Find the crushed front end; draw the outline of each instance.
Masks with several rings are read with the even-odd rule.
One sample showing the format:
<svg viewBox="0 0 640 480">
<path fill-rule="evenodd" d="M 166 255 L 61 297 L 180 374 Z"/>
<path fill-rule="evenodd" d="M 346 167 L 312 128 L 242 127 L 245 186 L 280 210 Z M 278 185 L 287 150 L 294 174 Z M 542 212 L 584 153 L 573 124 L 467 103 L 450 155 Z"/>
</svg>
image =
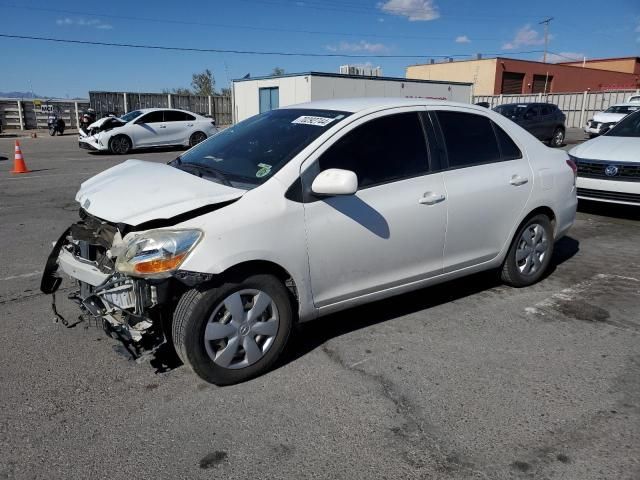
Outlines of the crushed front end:
<svg viewBox="0 0 640 480">
<path fill-rule="evenodd" d="M 67 297 L 81 307 L 79 321 L 96 322 L 112 337 L 119 339 L 134 358 L 139 358 L 145 354 L 154 351 L 167 341 L 172 311 L 176 301 L 186 288 L 190 279 L 184 273 L 176 275 L 178 266 L 197 241 L 191 241 L 198 231 L 167 231 L 135 232 L 125 225 L 105 222 L 81 210 L 81 219 L 69 227 L 58 240 L 48 258 L 42 278 L 41 291 L 53 295 L 52 307 L 56 319 L 69 326 L 68 322 L 56 310 L 55 295 L 62 281 L 61 272 L 75 280 L 76 288 Z"/>
</svg>

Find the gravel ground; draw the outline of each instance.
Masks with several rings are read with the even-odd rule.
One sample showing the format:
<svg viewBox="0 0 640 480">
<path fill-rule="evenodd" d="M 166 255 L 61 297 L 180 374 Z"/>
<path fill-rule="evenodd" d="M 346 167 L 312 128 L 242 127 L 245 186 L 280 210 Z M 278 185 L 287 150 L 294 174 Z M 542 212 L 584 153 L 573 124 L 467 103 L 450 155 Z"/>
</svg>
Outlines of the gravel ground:
<svg viewBox="0 0 640 480">
<path fill-rule="evenodd" d="M 73 136 L 21 140 L 30 175 L 10 176 L 14 140 L 0 138 L 0 339 L 0 478 L 41 479 L 219 478 L 472 479 L 639 479 L 640 471 L 640 211 L 582 203 L 575 227 L 556 246 L 551 275 L 532 288 L 514 289 L 498 284 L 492 274 L 482 274 L 341 313 L 304 326 L 281 364 L 274 371 L 244 384 L 221 388 L 205 384 L 165 353 L 142 365 L 128 360 L 116 342 L 94 327 L 81 324 L 69 329 L 52 322 L 48 297 L 38 292 L 39 275 L 53 240 L 78 214 L 73 197 L 81 181 L 124 159 L 80 151 Z M 168 150 L 136 153 L 134 157 L 165 162 L 180 153 Z M 70 318 L 77 314 L 74 306 L 60 300 L 62 312 Z"/>
</svg>

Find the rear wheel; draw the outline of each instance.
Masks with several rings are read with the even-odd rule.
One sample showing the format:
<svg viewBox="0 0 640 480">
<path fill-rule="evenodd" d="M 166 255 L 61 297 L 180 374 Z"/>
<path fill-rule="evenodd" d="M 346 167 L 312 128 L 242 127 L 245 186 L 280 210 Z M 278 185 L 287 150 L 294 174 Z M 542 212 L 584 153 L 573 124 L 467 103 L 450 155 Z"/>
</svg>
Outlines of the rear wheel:
<svg viewBox="0 0 640 480">
<path fill-rule="evenodd" d="M 262 374 L 270 368 L 282 352 L 288 340 L 293 322 L 293 312 L 288 290 L 277 278 L 270 275 L 254 275 L 243 279 L 230 281 L 219 286 L 207 289 L 199 288 L 190 290 L 182 296 L 175 310 L 172 331 L 174 346 L 181 360 L 199 376 L 208 382 L 220 385 L 237 383 Z"/>
<path fill-rule="evenodd" d="M 189 146 L 192 147 L 205 140 L 206 140 L 207 137 L 205 133 L 201 132 L 197 131 L 199 132 L 194 132 L 190 137 L 189 142 Z"/>
<path fill-rule="evenodd" d="M 549 217 L 541 214 L 529 219 L 518 229 L 503 265 L 501 276 L 504 282 L 515 287 L 522 287 L 530 285 L 538 281 L 547 269 L 553 252 L 553 231 Z"/>
<path fill-rule="evenodd" d="M 551 147 L 558 148 L 562 146 L 564 144 L 565 134 L 564 130 L 561 128 L 556 128 L 553 133 L 552 137 L 550 140 L 549 144 Z"/>
<path fill-rule="evenodd" d="M 112 153 L 117 154 L 125 154 L 129 152 L 131 148 L 131 140 L 125 135 L 117 135 L 110 140 L 109 144 L 109 148 Z"/>
</svg>

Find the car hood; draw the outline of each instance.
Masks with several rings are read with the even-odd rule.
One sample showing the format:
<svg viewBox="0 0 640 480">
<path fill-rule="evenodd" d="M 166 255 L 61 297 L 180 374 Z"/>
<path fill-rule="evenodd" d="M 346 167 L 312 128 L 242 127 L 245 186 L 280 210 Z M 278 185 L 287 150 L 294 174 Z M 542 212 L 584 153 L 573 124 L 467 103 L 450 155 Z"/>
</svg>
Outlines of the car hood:
<svg viewBox="0 0 640 480">
<path fill-rule="evenodd" d="M 593 120 L 597 122 L 606 123 L 613 122 L 617 122 L 627 115 L 623 113 L 611 113 L 599 112 L 594 115 Z"/>
<path fill-rule="evenodd" d="M 586 142 L 573 148 L 569 153 L 574 156 L 582 159 L 595 160 L 602 160 L 616 162 L 640 162 L 640 138 L 636 137 L 620 137 L 605 135 L 593 139 Z"/>
<path fill-rule="evenodd" d="M 87 128 L 91 129 L 94 128 L 98 128 L 102 125 L 107 121 L 115 117 L 111 117 L 107 116 L 108 117 L 104 117 L 90 124 Z"/>
<path fill-rule="evenodd" d="M 87 212 L 101 219 L 115 223 L 123 223 L 134 226 L 153 220 L 166 219 L 200 208 L 236 199 L 242 196 L 246 191 L 241 189 L 225 186 L 196 176 L 165 164 L 136 160 L 128 160 L 123 163 L 106 170 L 84 182 L 75 198 Z"/>
</svg>

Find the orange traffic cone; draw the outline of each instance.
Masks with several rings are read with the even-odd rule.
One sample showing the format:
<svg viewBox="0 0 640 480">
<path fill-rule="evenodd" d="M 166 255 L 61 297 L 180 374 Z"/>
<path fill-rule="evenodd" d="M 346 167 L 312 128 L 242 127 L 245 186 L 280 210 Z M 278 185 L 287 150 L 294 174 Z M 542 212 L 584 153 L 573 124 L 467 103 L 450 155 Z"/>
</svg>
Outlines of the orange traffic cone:
<svg viewBox="0 0 640 480">
<path fill-rule="evenodd" d="M 24 173 L 29 173 L 30 171 L 26 166 L 20 147 L 20 143 L 17 139 L 15 142 L 15 153 L 14 166 L 12 171 L 11 169 L 11 173 L 17 174 Z"/>
</svg>

